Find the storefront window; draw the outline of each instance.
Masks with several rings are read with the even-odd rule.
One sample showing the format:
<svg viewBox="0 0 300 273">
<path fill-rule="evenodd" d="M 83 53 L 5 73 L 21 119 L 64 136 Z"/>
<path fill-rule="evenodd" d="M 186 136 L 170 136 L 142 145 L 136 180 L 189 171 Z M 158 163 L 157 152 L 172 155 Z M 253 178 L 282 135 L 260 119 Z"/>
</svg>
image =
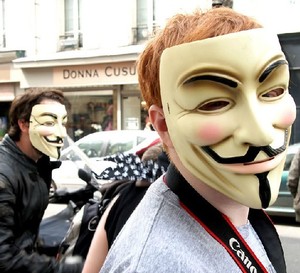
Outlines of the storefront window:
<svg viewBox="0 0 300 273">
<path fill-rule="evenodd" d="M 71 138 L 75 141 L 91 133 L 101 131 L 110 130 L 114 130 L 114 124 L 113 120 L 114 110 L 113 95 L 103 95 L 100 90 L 93 92 L 76 92 L 76 94 L 72 93 L 65 92 L 65 96 L 68 101 L 68 115 L 69 119 L 68 124 L 68 133 Z"/>
</svg>

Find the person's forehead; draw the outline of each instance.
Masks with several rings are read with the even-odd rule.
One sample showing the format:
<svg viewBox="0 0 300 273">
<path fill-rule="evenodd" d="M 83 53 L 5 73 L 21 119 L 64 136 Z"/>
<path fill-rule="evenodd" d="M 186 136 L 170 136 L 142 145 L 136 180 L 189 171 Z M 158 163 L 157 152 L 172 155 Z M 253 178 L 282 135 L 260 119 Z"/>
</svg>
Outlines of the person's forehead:
<svg viewBox="0 0 300 273">
<path fill-rule="evenodd" d="M 165 49 L 162 54 L 160 64 L 160 81 L 163 89 L 169 85 L 174 86 L 178 86 L 190 76 L 207 72 L 224 73 L 238 78 L 242 75 L 246 75 L 250 72 L 256 71 L 257 75 L 263 71 L 270 63 L 279 59 L 285 59 L 277 35 L 270 32 L 263 28 L 259 28 L 215 37 L 175 46 Z"/>
</svg>

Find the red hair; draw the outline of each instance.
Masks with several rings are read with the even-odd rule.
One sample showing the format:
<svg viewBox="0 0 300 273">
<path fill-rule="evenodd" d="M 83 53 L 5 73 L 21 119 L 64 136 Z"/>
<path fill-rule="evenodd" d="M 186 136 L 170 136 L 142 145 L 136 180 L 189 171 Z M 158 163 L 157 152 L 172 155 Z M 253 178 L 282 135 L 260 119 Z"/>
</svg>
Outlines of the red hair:
<svg viewBox="0 0 300 273">
<path fill-rule="evenodd" d="M 152 105 L 156 105 L 162 108 L 159 80 L 159 72 L 160 58 L 164 49 L 177 45 L 231 33 L 263 27 L 252 18 L 236 12 L 229 8 L 214 8 L 206 12 L 202 12 L 198 10 L 191 14 L 178 14 L 172 17 L 167 23 L 164 29 L 160 32 L 149 42 L 144 51 L 140 56 L 137 65 L 139 83 L 143 98 L 146 102 L 146 107 L 148 108 Z"/>
</svg>

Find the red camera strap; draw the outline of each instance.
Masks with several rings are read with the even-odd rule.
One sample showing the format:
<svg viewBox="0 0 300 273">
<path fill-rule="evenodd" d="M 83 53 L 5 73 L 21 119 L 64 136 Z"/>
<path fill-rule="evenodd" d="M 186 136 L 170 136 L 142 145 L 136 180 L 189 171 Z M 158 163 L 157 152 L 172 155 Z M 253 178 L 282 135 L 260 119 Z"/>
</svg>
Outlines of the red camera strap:
<svg viewBox="0 0 300 273">
<path fill-rule="evenodd" d="M 221 213 L 209 203 L 191 187 L 189 183 L 183 178 L 173 165 L 170 165 L 165 177 L 167 186 L 179 197 L 181 206 L 219 243 L 224 247 L 242 271 L 246 273 L 257 272 L 264 273 L 268 272 L 259 260 L 234 226 L 226 216 Z M 269 218 L 264 212 L 263 210 L 250 210 L 249 216 L 249 220 L 255 230 L 263 243 L 269 258 L 277 272 L 281 273 L 286 272 L 286 268 L 283 255 L 281 244 L 274 226 Z"/>
</svg>

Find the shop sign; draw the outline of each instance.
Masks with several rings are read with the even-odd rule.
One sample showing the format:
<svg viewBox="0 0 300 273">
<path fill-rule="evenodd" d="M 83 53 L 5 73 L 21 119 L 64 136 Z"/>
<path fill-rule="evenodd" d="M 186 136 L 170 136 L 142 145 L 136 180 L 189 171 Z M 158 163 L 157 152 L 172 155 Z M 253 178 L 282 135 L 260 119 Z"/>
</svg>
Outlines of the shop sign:
<svg viewBox="0 0 300 273">
<path fill-rule="evenodd" d="M 95 85 L 128 84 L 132 84 L 137 83 L 137 79 L 135 62 L 128 62 L 124 63 L 120 63 L 104 64 L 81 66 L 76 66 L 58 67 L 54 68 L 53 75 L 53 81 L 54 85 L 90 85 L 97 84 Z"/>
<path fill-rule="evenodd" d="M 0 83 L 0 101 L 12 101 L 15 97 L 14 84 L 12 83 Z M 0 71 L 1 73 L 1 69 Z"/>
<path fill-rule="evenodd" d="M 10 73 L 11 69 L 9 65 L 5 64 L 0 64 L 0 81 L 4 82 L 5 81 L 9 81 L 11 80 L 11 76 Z"/>
</svg>

